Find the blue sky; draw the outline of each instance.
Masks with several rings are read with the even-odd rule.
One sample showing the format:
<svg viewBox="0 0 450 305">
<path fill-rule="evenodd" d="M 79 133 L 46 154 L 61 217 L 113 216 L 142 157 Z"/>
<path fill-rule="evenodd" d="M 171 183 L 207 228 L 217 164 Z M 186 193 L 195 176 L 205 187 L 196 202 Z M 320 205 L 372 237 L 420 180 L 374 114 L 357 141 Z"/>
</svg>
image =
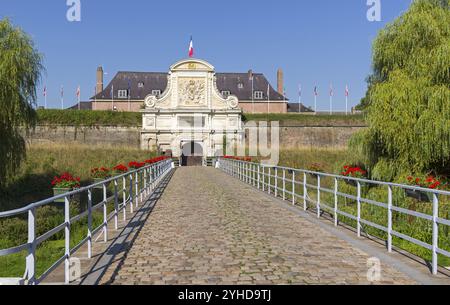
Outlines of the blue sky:
<svg viewBox="0 0 450 305">
<path fill-rule="evenodd" d="M 76 103 L 76 88 L 80 84 L 82 100 L 88 100 L 94 93 L 96 67 L 101 65 L 105 68 L 107 83 L 118 70 L 166 72 L 171 64 L 186 57 L 190 35 L 194 35 L 195 55 L 212 63 L 218 72 L 245 72 L 250 69 L 265 74 L 276 87 L 276 71 L 279 67 L 284 70 L 287 96 L 293 101 L 298 101 L 298 85 L 302 83 L 303 103 L 313 106 L 313 90 L 316 83 L 319 88 L 318 109 L 329 110 L 329 87 L 332 82 L 335 89 L 334 108 L 345 109 L 344 92 L 347 82 L 350 88 L 350 104 L 355 106 L 365 94 L 366 88 L 365 78 L 370 72 L 372 42 L 378 31 L 409 7 L 411 0 L 381 0 L 382 22 L 369 22 L 366 17 L 368 7 L 365 0 L 271 0 L 230 0 L 224 1 L 202 0 L 183 1 L 113 0 L 81 0 L 81 22 L 68 22 L 66 18 L 68 7 L 65 0 L 30 1 L 26 0 L 0 0 L 0 18 L 9 17 L 13 23 L 24 29 L 34 40 L 39 51 L 44 54 L 46 71 L 39 92 L 39 106 L 44 104 L 42 86 L 47 85 L 49 107 L 60 107 L 60 86 L 64 86 L 66 106 Z"/>
</svg>

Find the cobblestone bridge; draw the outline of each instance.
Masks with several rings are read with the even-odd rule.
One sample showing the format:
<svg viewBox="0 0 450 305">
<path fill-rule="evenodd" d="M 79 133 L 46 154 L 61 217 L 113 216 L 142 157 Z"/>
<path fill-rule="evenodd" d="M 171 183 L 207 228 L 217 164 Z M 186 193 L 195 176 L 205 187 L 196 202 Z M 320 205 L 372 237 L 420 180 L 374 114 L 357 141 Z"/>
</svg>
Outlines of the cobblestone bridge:
<svg viewBox="0 0 450 305">
<path fill-rule="evenodd" d="M 381 262 L 381 277 L 374 284 L 430 284 L 448 282 L 448 278 L 432 277 L 427 267 L 399 253 L 387 254 L 383 245 L 365 238 L 357 239 L 354 233 L 341 227 L 336 229 L 325 220 L 318 220 L 311 215 L 263 193 L 216 169 L 199 167 L 178 168 L 168 179 L 163 187 L 134 217 L 131 223 L 123 226 L 120 234 L 111 235 L 108 245 L 94 247 L 98 253 L 94 262 L 86 262 L 85 272 L 81 284 L 371 284 L 368 277 L 370 258 L 377 257 Z"/>
</svg>

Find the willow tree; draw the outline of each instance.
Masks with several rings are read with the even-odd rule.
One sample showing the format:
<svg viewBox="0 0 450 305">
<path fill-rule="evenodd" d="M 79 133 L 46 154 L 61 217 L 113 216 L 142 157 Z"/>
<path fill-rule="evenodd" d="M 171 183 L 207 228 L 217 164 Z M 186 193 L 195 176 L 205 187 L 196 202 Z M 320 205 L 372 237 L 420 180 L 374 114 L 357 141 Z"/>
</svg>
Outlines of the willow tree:
<svg viewBox="0 0 450 305">
<path fill-rule="evenodd" d="M 29 36 L 20 29 L 12 25 L 8 19 L 0 20 L 0 158 L 1 162 L 0 171 L 0 189 L 16 171 L 25 157 L 26 153 L 26 149 L 25 142 L 20 132 L 20 127 L 23 127 L 27 132 L 36 124 L 36 114 L 34 108 L 36 101 L 36 88 L 40 79 L 43 68 L 42 63 L 42 57 L 36 50 L 32 41 Z"/>
<path fill-rule="evenodd" d="M 446 174 L 450 173 L 450 13 L 448 1 L 438 0 L 415 0 L 408 11 L 380 32 L 374 42 L 373 49 L 373 73 L 369 77 L 369 88 L 366 96 L 368 129 L 353 139 L 353 146 L 359 148 L 374 177 L 380 179 L 392 179 L 407 172 L 414 173 L 427 173 Z"/>
</svg>

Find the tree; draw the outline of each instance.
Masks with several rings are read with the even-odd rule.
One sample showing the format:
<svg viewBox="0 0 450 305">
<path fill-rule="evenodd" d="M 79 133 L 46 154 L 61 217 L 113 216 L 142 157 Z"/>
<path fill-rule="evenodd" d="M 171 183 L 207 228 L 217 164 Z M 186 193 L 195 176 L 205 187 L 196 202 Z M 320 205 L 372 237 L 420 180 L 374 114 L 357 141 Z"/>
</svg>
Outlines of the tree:
<svg viewBox="0 0 450 305">
<path fill-rule="evenodd" d="M 351 145 L 361 152 L 374 177 L 378 179 L 392 179 L 407 172 L 445 174 L 450 173 L 450 24 L 450 13 L 448 0 L 415 0 L 408 11 L 380 32 L 374 42 L 373 49 L 373 73 L 369 78 L 369 87 L 366 97 L 368 129 L 354 138 Z"/>
<path fill-rule="evenodd" d="M 42 55 L 37 52 L 30 37 L 19 28 L 13 26 L 8 19 L 0 20 L 0 159 L 3 163 L 0 167 L 0 187 L 6 183 L 8 179 L 12 177 L 19 167 L 26 155 L 26 149 L 25 142 L 20 133 L 20 127 L 24 127 L 27 132 L 36 125 L 36 114 L 34 108 L 36 104 L 36 88 L 41 78 L 41 72 L 43 71 L 42 60 Z"/>
</svg>

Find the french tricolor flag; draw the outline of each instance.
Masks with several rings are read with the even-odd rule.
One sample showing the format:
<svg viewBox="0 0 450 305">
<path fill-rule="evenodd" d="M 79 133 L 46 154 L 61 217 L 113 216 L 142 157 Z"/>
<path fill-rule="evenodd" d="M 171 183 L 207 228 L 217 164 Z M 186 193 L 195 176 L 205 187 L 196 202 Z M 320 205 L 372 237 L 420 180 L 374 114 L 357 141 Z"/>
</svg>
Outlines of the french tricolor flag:
<svg viewBox="0 0 450 305">
<path fill-rule="evenodd" d="M 192 36 L 191 36 L 189 48 L 189 56 L 191 59 L 194 55 L 194 49 Z"/>
</svg>

